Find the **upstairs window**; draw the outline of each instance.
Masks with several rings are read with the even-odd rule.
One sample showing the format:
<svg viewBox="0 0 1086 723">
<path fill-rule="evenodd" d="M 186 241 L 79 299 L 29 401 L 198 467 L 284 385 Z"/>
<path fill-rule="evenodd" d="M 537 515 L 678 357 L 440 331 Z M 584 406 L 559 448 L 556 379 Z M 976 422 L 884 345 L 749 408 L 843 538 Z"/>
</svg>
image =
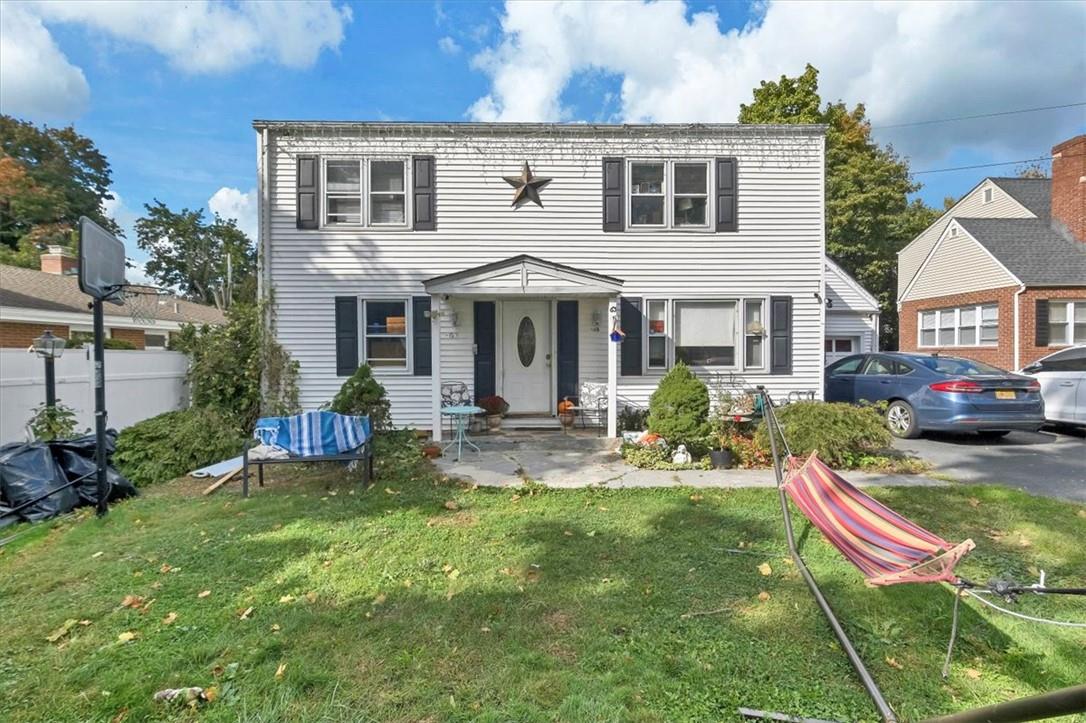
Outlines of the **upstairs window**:
<svg viewBox="0 0 1086 723">
<path fill-rule="evenodd" d="M 407 163 L 403 160 L 367 159 L 329 159 L 324 162 L 324 225 L 329 226 L 349 225 L 358 226 L 380 226 L 403 227 L 407 222 Z"/>
<path fill-rule="evenodd" d="M 983 203 L 986 204 L 991 203 L 993 199 L 993 189 L 989 187 L 983 190 Z"/>
<path fill-rule="evenodd" d="M 710 200 L 711 168 L 709 161 L 653 161 L 631 161 L 629 165 L 629 188 L 628 193 L 629 227 L 633 229 L 665 228 L 684 229 L 709 229 L 712 217 Z"/>
</svg>

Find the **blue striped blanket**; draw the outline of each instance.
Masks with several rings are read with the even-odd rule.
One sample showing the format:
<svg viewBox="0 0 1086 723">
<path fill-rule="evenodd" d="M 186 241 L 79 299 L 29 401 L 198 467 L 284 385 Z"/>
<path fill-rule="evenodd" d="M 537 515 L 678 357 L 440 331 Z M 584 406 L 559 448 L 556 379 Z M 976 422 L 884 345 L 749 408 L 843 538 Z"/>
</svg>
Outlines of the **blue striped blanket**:
<svg viewBox="0 0 1086 723">
<path fill-rule="evenodd" d="M 371 435 L 370 420 L 368 416 L 349 416 L 327 411 L 313 411 L 287 417 L 266 417 L 258 419 L 254 431 L 254 435 L 262 444 L 283 448 L 293 457 L 302 457 L 345 454 L 361 447 Z"/>
</svg>

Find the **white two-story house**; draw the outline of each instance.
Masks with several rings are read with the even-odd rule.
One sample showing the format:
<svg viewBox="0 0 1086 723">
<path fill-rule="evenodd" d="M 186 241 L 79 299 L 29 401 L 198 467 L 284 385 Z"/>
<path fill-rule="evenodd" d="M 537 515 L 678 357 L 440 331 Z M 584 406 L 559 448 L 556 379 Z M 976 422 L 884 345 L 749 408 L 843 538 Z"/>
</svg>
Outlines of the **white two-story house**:
<svg viewBox="0 0 1086 723">
<path fill-rule="evenodd" d="M 496 394 L 508 401 L 511 414 L 555 415 L 558 401 L 575 396 L 585 381 L 608 385 L 607 430 L 614 437 L 617 411 L 623 404 L 645 406 L 661 377 L 680 359 L 701 374 L 732 373 L 750 385 L 765 384 L 776 396 L 799 390 L 821 396 L 824 334 L 824 130 L 821 126 L 508 124 L 256 121 L 259 182 L 259 248 L 261 296 L 273 299 L 275 334 L 300 366 L 301 404 L 310 409 L 328 401 L 360 364 L 368 364 L 389 393 L 394 424 L 440 432 L 441 385 L 462 381 L 473 398 Z"/>
</svg>

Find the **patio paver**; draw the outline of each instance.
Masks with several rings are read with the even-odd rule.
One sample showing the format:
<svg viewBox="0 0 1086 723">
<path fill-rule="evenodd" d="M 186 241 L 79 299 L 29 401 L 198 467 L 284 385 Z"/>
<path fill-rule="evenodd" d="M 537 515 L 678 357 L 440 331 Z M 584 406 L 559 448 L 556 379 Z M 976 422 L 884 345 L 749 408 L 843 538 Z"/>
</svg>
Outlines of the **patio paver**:
<svg viewBox="0 0 1086 723">
<path fill-rule="evenodd" d="M 482 486 L 519 486 L 527 479 L 555 488 L 601 487 L 606 488 L 643 488 L 681 486 L 709 488 L 716 487 L 773 487 L 775 482 L 773 470 L 693 470 L 675 471 L 641 470 L 626 464 L 617 454 L 617 441 L 579 434 L 540 433 L 536 434 L 502 434 L 475 438 L 481 449 L 479 453 L 466 451 L 459 462 L 453 457 L 437 458 L 434 463 L 444 474 L 474 482 Z M 948 483 L 921 475 L 904 475 L 861 472 L 848 472 L 848 479 L 859 486 L 940 486 Z"/>
</svg>

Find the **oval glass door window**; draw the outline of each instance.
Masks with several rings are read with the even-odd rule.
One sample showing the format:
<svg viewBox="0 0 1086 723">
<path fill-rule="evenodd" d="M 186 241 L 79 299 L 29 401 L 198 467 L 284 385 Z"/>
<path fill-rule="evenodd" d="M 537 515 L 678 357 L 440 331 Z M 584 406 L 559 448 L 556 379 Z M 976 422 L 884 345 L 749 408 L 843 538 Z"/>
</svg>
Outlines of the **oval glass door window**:
<svg viewBox="0 0 1086 723">
<path fill-rule="evenodd" d="M 519 359 L 523 366 L 530 367 L 534 359 L 536 348 L 536 333 L 534 323 L 530 317 L 524 316 L 521 321 L 518 328 L 517 339 L 517 349 Z"/>
</svg>

